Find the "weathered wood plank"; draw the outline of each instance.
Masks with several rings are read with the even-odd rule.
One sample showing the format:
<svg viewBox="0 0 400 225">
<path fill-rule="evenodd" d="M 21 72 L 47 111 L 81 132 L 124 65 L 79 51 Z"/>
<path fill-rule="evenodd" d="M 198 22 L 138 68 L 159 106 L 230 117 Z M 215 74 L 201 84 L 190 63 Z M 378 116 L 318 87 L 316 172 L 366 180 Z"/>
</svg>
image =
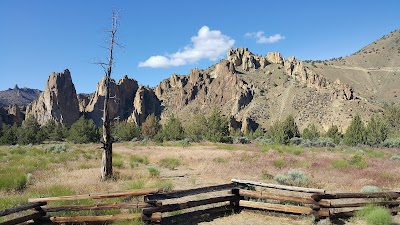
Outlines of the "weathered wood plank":
<svg viewBox="0 0 400 225">
<path fill-rule="evenodd" d="M 163 200 L 168 199 L 179 198 L 187 196 L 205 193 L 212 192 L 227 190 L 229 190 L 235 188 L 241 187 L 242 186 L 237 184 L 231 183 L 227 184 L 217 185 L 204 187 L 185 190 L 171 191 L 173 192 L 163 193 L 158 193 L 146 196 L 145 202 L 150 201 Z"/>
<path fill-rule="evenodd" d="M 282 185 L 265 183 L 252 181 L 235 179 L 230 180 L 234 183 L 242 184 L 259 186 L 264 187 L 270 188 L 283 190 L 300 192 L 311 193 L 318 193 L 322 194 L 326 192 L 324 189 L 306 188 L 302 187 L 292 186 Z"/>
<path fill-rule="evenodd" d="M 30 203 L 23 205 L 8 209 L 7 209 L 0 211 L 0 216 L 4 216 L 15 213 L 23 211 L 30 209 L 32 209 L 43 206 L 47 204 L 47 202 L 37 202 L 35 203 Z"/>
<path fill-rule="evenodd" d="M 298 206 L 285 205 L 277 204 L 265 203 L 241 200 L 240 199 L 239 204 L 241 207 L 257 209 L 268 210 L 272 211 L 290 213 L 297 214 L 301 214 L 308 215 L 313 213 L 312 209 L 308 207 Z"/>
<path fill-rule="evenodd" d="M 34 220 L 39 219 L 45 216 L 45 213 L 41 212 L 35 212 L 35 213 L 24 216 L 17 218 L 1 223 L 0 224 L 1 225 L 13 225 L 22 223 L 30 220 Z"/>
<path fill-rule="evenodd" d="M 142 208 L 151 207 L 152 205 L 144 203 L 110 203 L 108 204 L 104 204 L 84 205 L 75 205 L 55 206 L 48 206 L 42 207 L 45 212 L 51 212 L 68 211 L 72 211 L 93 210 L 98 210 L 119 209 L 129 209 Z"/>
<path fill-rule="evenodd" d="M 396 199 L 400 197 L 400 194 L 399 194 L 395 192 L 376 192 L 374 193 L 339 193 L 319 194 L 314 194 L 311 196 L 314 200 L 318 201 L 322 199 L 333 199 L 352 198 L 379 198 L 392 199 Z"/>
<path fill-rule="evenodd" d="M 240 198 L 237 196 L 221 196 L 223 197 L 218 197 L 200 200 L 184 202 L 184 203 L 169 204 L 156 207 L 148 208 L 143 209 L 143 214 L 149 214 L 157 212 L 168 212 L 180 210 L 199 206 L 204 205 L 222 202 L 239 200 L 238 199 Z"/>
<path fill-rule="evenodd" d="M 116 221 L 125 220 L 138 219 L 142 217 L 143 216 L 139 213 L 136 213 L 132 214 L 117 214 L 113 215 L 97 216 L 85 216 L 65 217 L 50 217 L 50 220 L 55 223 L 70 223 L 91 222 Z"/>
<path fill-rule="evenodd" d="M 223 206 L 211 208 L 190 212 L 185 213 L 177 215 L 165 217 L 162 218 L 162 224 L 197 224 L 201 222 L 209 222 L 213 220 L 214 219 L 229 215 L 234 214 L 234 208 L 229 205 L 225 205 L 227 206 Z"/>
<path fill-rule="evenodd" d="M 311 198 L 300 197 L 290 196 L 278 194 L 268 193 L 270 192 L 254 191 L 241 189 L 239 190 L 239 194 L 240 196 L 249 197 L 270 200 L 276 200 L 280 201 L 296 203 L 310 204 L 321 205 L 319 204 L 326 205 L 330 205 L 329 201 L 320 200 L 322 201 L 318 202 Z"/>
<path fill-rule="evenodd" d="M 400 204 L 400 202 L 398 201 L 381 201 L 377 202 L 373 201 L 375 202 L 364 202 L 346 203 L 331 203 L 330 208 L 340 208 L 357 207 L 361 207 L 373 204 L 373 205 L 384 206 L 399 206 Z"/>
<path fill-rule="evenodd" d="M 111 193 L 90 194 L 79 195 L 69 196 L 49 197 L 43 198 L 36 198 L 28 199 L 29 202 L 44 202 L 57 201 L 72 200 L 93 199 L 115 198 L 122 197 L 129 197 L 140 196 L 157 193 L 159 192 L 159 189 L 152 188 L 150 189 L 145 189 L 128 191 Z"/>
</svg>

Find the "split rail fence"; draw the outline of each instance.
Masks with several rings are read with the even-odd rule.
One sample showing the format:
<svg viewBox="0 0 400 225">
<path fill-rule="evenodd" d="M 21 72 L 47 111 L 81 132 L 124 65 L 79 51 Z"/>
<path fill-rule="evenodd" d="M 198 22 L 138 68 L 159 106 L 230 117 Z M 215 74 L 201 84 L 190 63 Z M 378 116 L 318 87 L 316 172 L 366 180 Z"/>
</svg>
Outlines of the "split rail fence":
<svg viewBox="0 0 400 225">
<path fill-rule="evenodd" d="M 199 222 L 232 214 L 245 209 L 260 210 L 299 215 L 313 215 L 316 220 L 327 218 L 333 219 L 353 216 L 361 207 L 371 204 L 384 206 L 390 209 L 394 214 L 400 210 L 399 205 L 400 192 L 358 193 L 328 193 L 323 189 L 307 188 L 264 183 L 244 180 L 232 179 L 232 183 L 184 190 L 165 192 L 158 189 L 146 189 L 114 193 L 51 197 L 30 199 L 28 204 L 11 209 L 0 210 L 0 217 L 17 214 L 0 225 L 10 225 L 22 223 L 29 221 L 34 224 L 99 223 L 126 220 L 139 219 L 151 224 L 184 224 L 191 220 Z M 109 200 L 108 201 L 94 204 L 76 204 L 80 200 L 87 201 Z M 117 214 L 105 215 L 107 211 L 103 210 L 118 210 Z M 86 211 L 90 211 L 91 215 L 78 215 Z M 33 213 L 20 216 L 24 212 L 33 210 Z M 60 211 L 65 215 L 59 216 Z M 72 201 L 74 204 L 67 204 Z"/>
</svg>

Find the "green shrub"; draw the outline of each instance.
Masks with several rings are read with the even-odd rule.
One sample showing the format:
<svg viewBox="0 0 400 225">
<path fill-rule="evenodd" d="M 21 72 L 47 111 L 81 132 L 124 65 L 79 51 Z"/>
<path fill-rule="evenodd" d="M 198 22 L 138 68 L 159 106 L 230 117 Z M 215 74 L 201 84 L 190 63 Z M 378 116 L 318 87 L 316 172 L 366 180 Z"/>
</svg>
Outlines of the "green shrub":
<svg viewBox="0 0 400 225">
<path fill-rule="evenodd" d="M 27 174 L 23 173 L 24 172 L 12 171 L 14 172 L 8 171 L 10 172 L 4 171 L 0 171 L 0 181 L 1 179 L 0 186 L 0 190 L 3 191 L 22 191 L 26 186 L 28 181 Z"/>
<path fill-rule="evenodd" d="M 362 123 L 361 118 L 359 114 L 357 114 L 353 119 L 349 127 L 348 127 L 344 136 L 344 143 L 347 145 L 351 146 L 355 146 L 359 144 L 364 144 L 366 140 L 366 129 L 363 122 Z"/>
<path fill-rule="evenodd" d="M 112 166 L 118 168 L 122 168 L 124 167 L 124 163 L 123 158 L 121 155 L 117 154 L 114 151 L 112 158 Z"/>
<path fill-rule="evenodd" d="M 361 210 L 356 213 L 357 217 L 366 221 L 368 225 L 388 225 L 392 224 L 392 217 L 390 211 L 383 207 L 370 205 L 370 206 L 363 207 Z"/>
<path fill-rule="evenodd" d="M 129 165 L 130 163 L 131 168 L 135 168 L 136 167 L 140 164 L 145 164 L 145 165 L 149 164 L 149 161 L 147 157 L 146 156 L 144 157 L 139 156 L 135 155 L 131 156 L 129 160 Z"/>
<path fill-rule="evenodd" d="M 310 140 L 314 140 L 320 137 L 320 133 L 319 133 L 318 129 L 315 124 L 309 124 L 308 127 L 303 130 L 302 137 L 304 139 Z"/>
<path fill-rule="evenodd" d="M 232 140 L 233 144 L 248 144 L 250 143 L 250 139 L 246 137 L 233 137 Z"/>
<path fill-rule="evenodd" d="M 354 166 L 360 169 L 362 169 L 368 167 L 368 162 L 367 160 L 363 155 L 359 154 L 355 154 L 351 159 L 349 163 L 350 163 L 350 165 Z"/>
<path fill-rule="evenodd" d="M 151 167 L 147 169 L 149 170 L 148 171 L 150 175 L 150 177 L 151 177 L 155 178 L 160 176 L 160 171 L 158 169 Z"/>
<path fill-rule="evenodd" d="M 286 164 L 286 162 L 285 161 L 281 159 L 276 159 L 278 160 L 274 160 L 273 163 L 274 167 L 281 168 L 285 166 Z"/>
<path fill-rule="evenodd" d="M 115 141 L 130 141 L 134 139 L 135 138 L 139 138 L 140 136 L 140 129 L 136 124 L 132 122 L 122 121 L 117 121 L 119 122 L 114 122 L 112 125 L 112 135 Z"/>
<path fill-rule="evenodd" d="M 183 148 L 184 147 L 190 146 L 191 145 L 190 141 L 191 143 L 191 139 L 190 138 L 186 138 L 182 140 L 181 139 L 180 144 Z"/>
<path fill-rule="evenodd" d="M 181 121 L 172 114 L 165 125 L 163 127 L 162 131 L 164 140 L 182 140 L 184 137 L 184 129 L 182 125 Z"/>
<path fill-rule="evenodd" d="M 336 160 L 332 160 L 330 164 L 331 167 L 337 169 L 344 169 L 350 167 L 350 164 L 348 160 L 342 159 L 334 159 Z"/>
<path fill-rule="evenodd" d="M 138 180 L 135 180 L 129 183 L 128 184 L 127 188 L 131 190 L 139 189 L 143 189 L 145 187 L 145 183 L 144 180 L 140 179 L 136 179 Z"/>
<path fill-rule="evenodd" d="M 180 160 L 176 158 L 172 158 L 168 157 L 169 158 L 164 158 L 160 160 L 160 166 L 167 168 L 171 170 L 173 170 L 177 167 L 181 165 L 181 164 Z"/>
<path fill-rule="evenodd" d="M 274 178 L 274 180 L 281 184 L 285 185 L 302 186 L 306 186 L 310 183 L 310 179 L 304 174 L 304 172 L 292 169 L 290 170 L 289 170 L 287 175 L 277 174 Z"/>
<path fill-rule="evenodd" d="M 321 137 L 316 139 L 310 140 L 303 140 L 301 145 L 305 147 L 335 147 L 336 145 L 334 141 L 330 138 L 325 137 Z"/>
<path fill-rule="evenodd" d="M 361 192 L 364 193 L 370 193 L 381 192 L 381 189 L 379 187 L 375 186 L 371 186 L 367 185 L 368 186 L 364 186 L 361 188 Z"/>
<path fill-rule="evenodd" d="M 185 129 L 185 133 L 187 137 L 194 141 L 199 141 L 204 139 L 207 132 L 207 121 L 206 117 L 202 114 L 198 114 L 200 115 L 195 115 L 193 119 L 186 125 Z"/>
<path fill-rule="evenodd" d="M 390 148 L 399 148 L 400 146 L 400 138 L 395 138 L 393 139 L 388 139 L 384 141 L 382 145 L 385 147 Z"/>
<path fill-rule="evenodd" d="M 400 155 L 396 154 L 398 155 L 394 155 L 389 159 L 392 160 L 400 160 Z"/>
<path fill-rule="evenodd" d="M 83 116 L 73 124 L 72 125 L 69 131 L 69 134 L 67 140 L 71 142 L 80 144 L 83 143 L 94 143 L 99 141 L 100 139 L 100 135 L 99 130 L 94 123 L 93 120 L 86 120 Z"/>
<path fill-rule="evenodd" d="M 65 146 L 64 144 L 55 144 L 57 145 L 52 145 L 47 147 L 45 150 L 46 153 L 55 153 L 59 154 L 60 153 L 64 153 L 68 152 L 68 150 Z"/>
</svg>

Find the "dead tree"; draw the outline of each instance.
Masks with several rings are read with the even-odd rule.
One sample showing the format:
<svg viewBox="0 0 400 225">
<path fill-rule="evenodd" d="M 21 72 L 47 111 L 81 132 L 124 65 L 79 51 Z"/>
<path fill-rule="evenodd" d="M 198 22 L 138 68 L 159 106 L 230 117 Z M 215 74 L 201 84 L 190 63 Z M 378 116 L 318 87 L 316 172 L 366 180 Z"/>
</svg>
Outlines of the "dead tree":
<svg viewBox="0 0 400 225">
<path fill-rule="evenodd" d="M 104 101 L 103 115 L 102 134 L 102 141 L 103 147 L 102 160 L 101 175 L 102 180 L 107 180 L 113 178 L 112 157 L 112 146 L 113 140 L 111 135 L 110 118 L 109 112 L 110 90 L 111 75 L 113 66 L 113 53 L 114 47 L 117 43 L 116 44 L 115 38 L 118 28 L 118 13 L 113 10 L 112 17 L 112 28 L 110 32 L 109 30 L 110 36 L 110 41 L 108 49 L 109 53 L 108 63 L 97 63 L 102 66 L 105 71 L 105 87 L 106 91 Z"/>
</svg>

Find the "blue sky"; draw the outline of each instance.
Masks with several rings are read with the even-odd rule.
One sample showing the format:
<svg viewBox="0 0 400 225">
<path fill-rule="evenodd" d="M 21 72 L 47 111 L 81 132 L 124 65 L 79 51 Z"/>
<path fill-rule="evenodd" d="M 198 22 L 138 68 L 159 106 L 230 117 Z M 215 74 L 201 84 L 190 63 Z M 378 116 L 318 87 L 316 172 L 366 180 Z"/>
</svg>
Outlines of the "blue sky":
<svg viewBox="0 0 400 225">
<path fill-rule="evenodd" d="M 346 0 L 328 1 L 238 1 L 234 0 L 226 1 L 209 0 L 195 1 L 182 0 L 138 1 L 117 0 L 113 1 L 77 0 L 60 1 L 48 0 L 29 1 L 25 0 L 0 0 L 0 28 L 1 32 L 0 47 L 0 91 L 16 85 L 44 90 L 48 75 L 53 71 L 60 72 L 67 68 L 71 71 L 72 77 L 78 93 L 90 93 L 95 91 L 97 82 L 104 76 L 103 69 L 90 62 L 107 59 L 107 50 L 101 47 L 107 45 L 107 36 L 104 31 L 110 28 L 111 11 L 113 7 L 120 9 L 120 24 L 118 40 L 125 48 L 116 49 L 115 58 L 116 62 L 112 77 L 118 79 L 126 75 L 137 80 L 141 84 L 153 87 L 173 73 L 186 74 L 194 67 L 203 69 L 226 57 L 226 48 L 247 47 L 255 54 L 263 55 L 271 51 L 280 51 L 285 58 L 295 56 L 300 59 L 326 59 L 349 55 L 393 30 L 400 28 L 400 1 L 350 1 Z"/>
</svg>

